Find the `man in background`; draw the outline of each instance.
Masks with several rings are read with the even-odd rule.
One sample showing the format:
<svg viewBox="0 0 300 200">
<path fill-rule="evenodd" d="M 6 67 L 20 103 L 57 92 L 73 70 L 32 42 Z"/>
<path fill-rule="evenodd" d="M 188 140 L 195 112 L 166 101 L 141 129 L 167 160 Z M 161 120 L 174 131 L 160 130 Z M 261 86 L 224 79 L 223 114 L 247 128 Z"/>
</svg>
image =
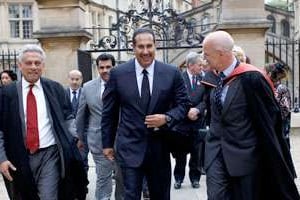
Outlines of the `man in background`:
<svg viewBox="0 0 300 200">
<path fill-rule="evenodd" d="M 102 146 L 102 132 L 101 125 L 103 105 L 102 101 L 102 97 L 106 82 L 109 80 L 109 73 L 115 64 L 115 58 L 110 54 L 100 54 L 96 60 L 97 68 L 99 76 L 93 80 L 90 81 L 84 84 L 82 90 L 79 102 L 79 106 L 76 118 L 76 127 L 79 140 L 82 140 L 83 137 L 87 137 L 87 141 L 89 148 L 94 160 L 96 167 L 97 180 L 96 181 L 96 191 L 95 196 L 97 200 L 106 200 L 111 198 L 112 190 L 112 175 L 114 167 L 114 161 L 109 160 L 103 155 Z"/>
<path fill-rule="evenodd" d="M 69 72 L 68 77 L 68 87 L 66 88 L 66 92 L 67 96 L 71 103 L 72 107 L 72 112 L 74 116 L 75 117 L 76 117 L 79 104 L 79 100 L 81 95 L 82 86 L 82 82 L 83 78 L 82 74 L 79 70 L 75 69 Z M 88 172 L 89 167 L 88 162 L 88 158 L 89 148 L 87 142 L 87 138 L 85 134 L 81 139 L 82 140 L 77 140 L 77 147 L 78 147 L 82 157 L 85 167 L 86 172 Z M 75 135 L 76 139 L 77 137 L 79 136 Z"/>
<path fill-rule="evenodd" d="M 76 116 L 78 107 L 79 100 L 81 92 L 81 88 L 82 80 L 83 80 L 82 73 L 78 70 L 74 69 L 76 70 L 71 70 L 68 75 L 68 86 L 70 86 L 66 89 L 67 93 L 68 96 L 72 105 L 72 111 L 74 115 L 75 116 Z"/>
<path fill-rule="evenodd" d="M 205 92 L 205 88 L 201 85 L 202 75 L 202 67 L 205 63 L 203 56 L 195 52 L 190 52 L 186 57 L 186 63 L 187 69 L 183 72 L 183 76 L 188 92 L 189 97 L 191 101 L 191 106 L 185 120 L 182 121 L 172 129 L 174 132 L 174 137 L 179 140 L 178 145 L 174 146 L 172 154 L 175 159 L 174 176 L 175 180 L 174 187 L 176 189 L 180 189 L 185 175 L 185 170 L 187 159 L 187 154 L 190 153 L 189 168 L 189 176 L 192 188 L 198 188 L 200 187 L 199 183 L 204 160 L 204 137 L 200 134 L 199 130 L 204 129 L 206 125 L 205 121 L 206 107 L 204 102 L 203 104 L 203 99 Z"/>
</svg>

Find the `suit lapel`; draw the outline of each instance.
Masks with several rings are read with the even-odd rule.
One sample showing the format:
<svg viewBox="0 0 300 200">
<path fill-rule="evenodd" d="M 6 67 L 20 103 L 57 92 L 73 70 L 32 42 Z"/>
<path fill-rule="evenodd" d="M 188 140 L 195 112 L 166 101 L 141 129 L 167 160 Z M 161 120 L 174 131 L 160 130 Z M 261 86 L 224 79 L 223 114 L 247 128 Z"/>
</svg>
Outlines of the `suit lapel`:
<svg viewBox="0 0 300 200">
<path fill-rule="evenodd" d="M 70 87 L 67 87 L 66 90 L 67 96 L 69 100 L 71 97 L 71 93 L 70 95 L 71 91 L 70 93 Z"/>
<path fill-rule="evenodd" d="M 187 72 L 186 70 L 183 74 L 183 76 L 186 86 L 188 90 L 189 95 L 191 91 L 191 82 Z"/>
<path fill-rule="evenodd" d="M 20 80 L 19 82 L 18 80 L 16 84 L 18 96 L 19 108 L 19 115 L 21 120 L 22 132 L 24 138 L 25 140 L 26 134 L 25 118 L 24 107 L 26 105 L 23 105 L 23 100 L 22 81 Z M 26 95 L 25 93 L 24 95 Z"/>
<path fill-rule="evenodd" d="M 102 87 L 101 89 L 102 85 L 101 87 L 101 81 L 102 81 L 100 77 L 98 79 L 97 77 L 95 84 L 93 86 L 96 91 L 96 99 L 97 97 L 96 102 L 97 102 L 98 99 L 100 102 L 100 104 L 97 103 L 94 105 L 100 105 L 98 106 L 102 107 L 102 98 L 101 93 Z"/>
<path fill-rule="evenodd" d="M 163 77 L 159 75 L 161 72 L 158 61 L 155 61 L 154 70 L 153 78 L 153 82 L 152 93 L 150 102 L 148 110 L 148 113 L 152 113 L 158 100 L 160 92 L 160 84 L 163 84 L 163 80 L 161 80 L 161 77 Z"/>
<path fill-rule="evenodd" d="M 227 112 L 228 108 L 229 108 L 232 101 L 235 96 L 239 84 L 235 84 L 234 82 L 230 85 L 229 85 L 227 93 L 225 99 L 223 106 L 223 110 L 222 112 L 223 114 Z"/>
<path fill-rule="evenodd" d="M 127 86 L 126 91 L 123 91 L 126 93 L 131 96 L 132 104 L 135 108 L 137 110 L 143 115 L 145 114 L 141 108 L 140 102 L 141 103 L 140 98 L 141 100 L 138 88 L 138 85 L 136 76 L 135 61 L 133 58 L 131 61 L 130 60 L 126 66 L 126 70 L 127 74 L 126 79 L 126 83 L 123 82 L 119 84 L 126 84 Z"/>
</svg>

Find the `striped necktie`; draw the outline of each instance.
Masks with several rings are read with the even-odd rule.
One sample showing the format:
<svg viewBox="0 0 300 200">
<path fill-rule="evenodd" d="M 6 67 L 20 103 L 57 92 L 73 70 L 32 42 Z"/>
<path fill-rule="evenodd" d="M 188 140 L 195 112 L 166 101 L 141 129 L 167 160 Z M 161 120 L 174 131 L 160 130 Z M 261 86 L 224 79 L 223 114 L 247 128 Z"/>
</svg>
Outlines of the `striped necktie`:
<svg viewBox="0 0 300 200">
<path fill-rule="evenodd" d="M 223 81 L 225 77 L 224 73 L 222 72 L 220 72 L 218 76 L 218 78 L 217 87 L 216 87 L 214 96 L 216 105 L 217 107 L 218 112 L 221 113 L 222 111 L 223 106 L 222 103 L 221 99 L 222 95 L 223 87 Z"/>
</svg>

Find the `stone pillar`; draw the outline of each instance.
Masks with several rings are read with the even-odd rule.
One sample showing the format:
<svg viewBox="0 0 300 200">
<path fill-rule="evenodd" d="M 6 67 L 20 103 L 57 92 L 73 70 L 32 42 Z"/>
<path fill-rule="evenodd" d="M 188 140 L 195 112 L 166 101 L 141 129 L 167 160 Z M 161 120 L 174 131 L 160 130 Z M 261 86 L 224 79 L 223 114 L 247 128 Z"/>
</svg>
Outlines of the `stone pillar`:
<svg viewBox="0 0 300 200">
<path fill-rule="evenodd" d="M 74 69 L 78 69 L 77 58 L 77 49 L 84 46 L 92 37 L 92 35 L 82 28 L 85 28 L 86 10 L 86 5 L 88 1 L 84 0 L 37 0 L 39 11 L 39 29 L 34 33 L 34 37 L 39 40 L 46 53 L 46 68 L 44 74 L 45 76 L 58 81 L 64 84 L 67 82 L 67 75 L 70 70 Z"/>
<path fill-rule="evenodd" d="M 242 47 L 251 60 L 251 63 L 256 66 L 261 67 L 265 64 L 265 33 L 270 25 L 266 19 L 266 14 L 264 8 L 264 0 L 240 1 L 242 0 L 227 0 L 222 2 L 220 19 L 219 21 L 220 25 L 218 29 L 227 31 L 232 35 L 234 39 L 236 44 Z"/>
</svg>

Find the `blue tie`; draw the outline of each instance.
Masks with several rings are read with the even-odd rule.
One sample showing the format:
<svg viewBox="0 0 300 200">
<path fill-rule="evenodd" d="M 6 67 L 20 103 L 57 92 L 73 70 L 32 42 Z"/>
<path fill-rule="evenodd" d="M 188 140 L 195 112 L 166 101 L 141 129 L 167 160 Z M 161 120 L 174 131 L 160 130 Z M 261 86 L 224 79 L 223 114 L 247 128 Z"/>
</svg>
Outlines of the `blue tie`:
<svg viewBox="0 0 300 200">
<path fill-rule="evenodd" d="M 72 91 L 72 95 L 73 94 L 71 105 L 72 103 L 72 110 L 74 115 L 76 115 L 78 102 L 77 99 L 76 95 L 76 91 Z"/>
<path fill-rule="evenodd" d="M 223 80 L 225 77 L 224 73 L 222 72 L 220 72 L 218 76 L 218 78 L 217 87 L 216 87 L 214 96 L 217 109 L 220 114 L 222 111 L 223 106 L 222 103 L 221 99 L 222 95 L 223 85 Z"/>
</svg>

